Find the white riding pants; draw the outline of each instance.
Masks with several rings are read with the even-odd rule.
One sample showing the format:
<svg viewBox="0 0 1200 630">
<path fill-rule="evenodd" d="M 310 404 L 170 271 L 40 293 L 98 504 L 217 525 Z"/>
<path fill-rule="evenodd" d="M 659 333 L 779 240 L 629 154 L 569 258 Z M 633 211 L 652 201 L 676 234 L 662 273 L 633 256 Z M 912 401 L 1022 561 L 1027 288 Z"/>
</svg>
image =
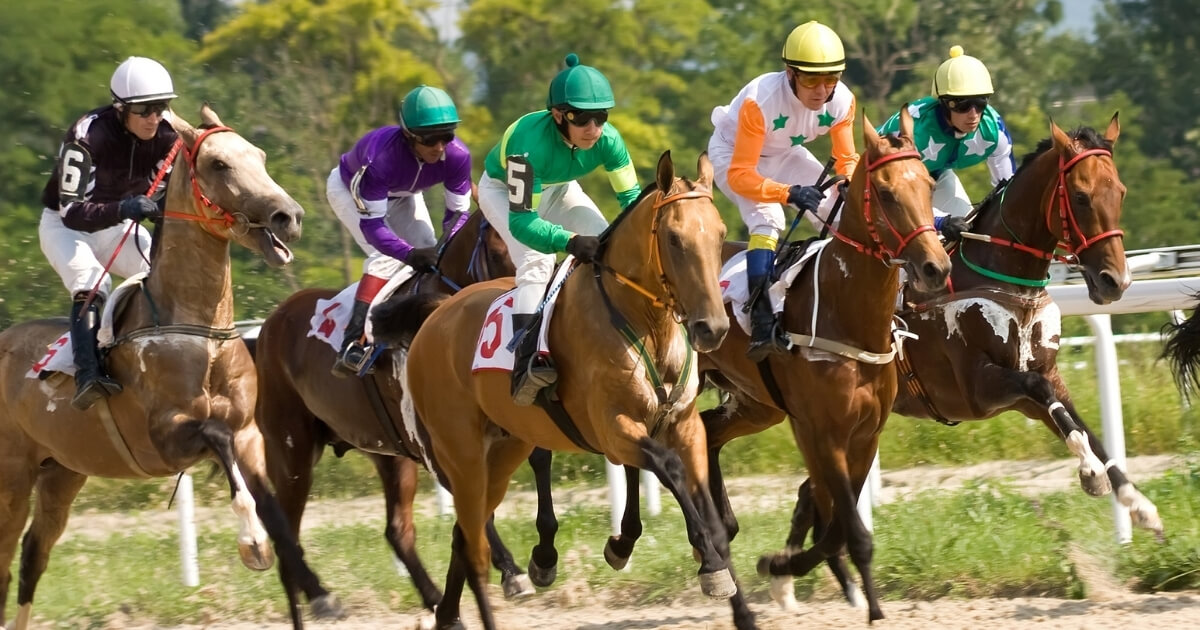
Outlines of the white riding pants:
<svg viewBox="0 0 1200 630">
<path fill-rule="evenodd" d="M 342 181 L 339 168 L 335 166 L 327 181 L 326 197 L 335 214 L 367 256 L 363 264 L 363 273 L 382 278 L 391 278 L 404 263 L 384 254 L 368 243 L 363 235 L 359 222 L 365 215 L 360 213 L 351 193 Z M 422 194 L 405 192 L 401 195 L 389 196 L 385 221 L 395 234 L 402 238 L 415 248 L 433 247 L 437 241 L 431 219 Z"/>
<path fill-rule="evenodd" d="M 133 224 L 127 220 L 117 225 L 94 232 L 75 231 L 65 226 L 58 210 L 44 209 L 38 230 L 41 249 L 71 295 L 89 291 L 99 283 L 97 294 L 105 298 L 111 293 L 112 281 L 110 274 L 104 273 L 104 265 L 112 258 L 126 231 Z M 150 232 L 139 224 L 121 246 L 109 271 L 124 278 L 148 271 L 151 240 Z"/>
</svg>

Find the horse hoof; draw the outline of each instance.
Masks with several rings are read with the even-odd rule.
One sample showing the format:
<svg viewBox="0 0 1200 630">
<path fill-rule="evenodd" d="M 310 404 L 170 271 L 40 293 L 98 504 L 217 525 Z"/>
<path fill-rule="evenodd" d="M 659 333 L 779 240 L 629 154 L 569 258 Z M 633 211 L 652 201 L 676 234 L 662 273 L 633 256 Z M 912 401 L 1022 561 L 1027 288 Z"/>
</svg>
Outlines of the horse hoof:
<svg viewBox="0 0 1200 630">
<path fill-rule="evenodd" d="M 884 614 L 883 614 L 881 609 L 877 607 L 872 607 L 869 613 L 869 623 L 880 620 L 885 618 Z"/>
<path fill-rule="evenodd" d="M 338 598 L 331 592 L 313 599 L 310 603 L 310 613 L 314 619 L 323 620 L 342 620 L 348 618 L 348 613 Z"/>
<path fill-rule="evenodd" d="M 1085 470 L 1081 467 L 1079 470 L 1079 477 L 1082 489 L 1089 495 L 1095 497 L 1102 497 L 1108 495 L 1112 490 L 1111 483 L 1106 473 L 1091 473 Z"/>
<path fill-rule="evenodd" d="M 255 544 L 247 544 L 239 545 L 239 555 L 244 566 L 252 570 L 259 571 L 265 571 L 271 569 L 274 563 L 274 554 L 270 547 L 265 543 Z"/>
<path fill-rule="evenodd" d="M 528 568 L 528 575 L 533 584 L 538 587 L 549 587 L 555 582 L 557 575 L 557 568 L 556 564 L 544 569 L 536 564 L 535 560 L 531 559 Z"/>
<path fill-rule="evenodd" d="M 416 628 L 416 630 L 435 630 L 436 626 L 436 621 L 433 613 L 425 613 L 419 617 Z"/>
<path fill-rule="evenodd" d="M 510 600 L 531 595 L 536 592 L 530 578 L 527 574 L 521 574 L 506 578 L 502 581 L 502 585 L 505 598 Z"/>
<path fill-rule="evenodd" d="M 612 569 L 619 571 L 625 568 L 629 560 L 629 556 L 622 557 L 613 550 L 613 540 L 611 537 L 606 544 L 604 550 L 604 556 L 606 561 Z"/>
<path fill-rule="evenodd" d="M 723 569 L 715 572 L 699 574 L 700 585 L 703 593 L 713 599 L 728 599 L 734 596 L 737 592 L 737 586 L 733 579 L 731 574 L 728 569 Z"/>
<path fill-rule="evenodd" d="M 770 580 L 770 596 L 782 609 L 789 612 L 798 610 L 799 606 L 795 598 L 793 579 L 791 576 L 772 576 Z"/>
</svg>

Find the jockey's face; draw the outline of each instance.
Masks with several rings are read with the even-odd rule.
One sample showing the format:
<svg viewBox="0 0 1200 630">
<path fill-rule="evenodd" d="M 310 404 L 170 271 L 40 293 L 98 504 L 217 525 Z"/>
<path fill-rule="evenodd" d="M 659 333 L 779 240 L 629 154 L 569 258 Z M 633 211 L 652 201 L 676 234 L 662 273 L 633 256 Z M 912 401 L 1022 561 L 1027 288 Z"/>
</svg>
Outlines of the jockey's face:
<svg viewBox="0 0 1200 630">
<path fill-rule="evenodd" d="M 585 150 L 592 148 L 602 136 L 603 127 L 607 118 L 607 112 L 602 110 L 588 111 L 582 115 L 578 112 L 572 112 L 572 116 L 557 108 L 552 108 L 552 113 L 557 124 L 561 127 L 566 119 L 567 140 L 570 144 Z"/>
<path fill-rule="evenodd" d="M 416 156 L 424 163 L 430 164 L 435 163 L 442 159 L 447 145 L 455 138 L 453 130 L 443 132 L 418 135 L 406 130 L 405 133 Z"/>
<path fill-rule="evenodd" d="M 952 126 L 960 133 L 970 133 L 976 130 L 980 123 L 983 112 L 987 107 L 990 95 L 983 96 L 966 96 L 942 97 L 941 102 L 949 114 L 949 120 Z"/>
<path fill-rule="evenodd" d="M 971 109 L 965 112 L 950 111 L 949 116 L 951 125 L 957 130 L 962 133 L 970 133 L 976 130 L 979 126 L 982 115 L 980 111 L 975 109 Z"/>
<path fill-rule="evenodd" d="M 123 110 L 123 123 L 128 130 L 141 140 L 146 141 L 155 137 L 159 126 L 167 107 L 167 102 L 159 103 L 143 103 L 125 104 L 121 106 Z"/>
<path fill-rule="evenodd" d="M 819 111 L 830 98 L 840 79 L 841 73 L 808 73 L 789 66 L 787 70 L 789 78 L 795 87 L 795 94 L 798 100 L 807 108 L 814 111 Z"/>
</svg>

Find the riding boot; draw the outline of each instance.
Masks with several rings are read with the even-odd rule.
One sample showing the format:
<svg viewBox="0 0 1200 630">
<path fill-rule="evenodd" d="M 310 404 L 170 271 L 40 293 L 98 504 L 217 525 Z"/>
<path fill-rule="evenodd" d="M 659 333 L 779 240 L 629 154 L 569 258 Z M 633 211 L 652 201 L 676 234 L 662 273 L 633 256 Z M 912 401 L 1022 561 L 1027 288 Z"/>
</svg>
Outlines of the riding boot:
<svg viewBox="0 0 1200 630">
<path fill-rule="evenodd" d="M 557 372 L 547 357 L 541 356 L 537 349 L 540 317 L 536 314 L 514 313 L 513 318 L 514 335 L 521 335 L 518 343 L 512 376 L 512 396 L 515 404 L 525 406 L 533 404 L 537 394 L 543 388 L 553 384 L 557 379 Z"/>
<path fill-rule="evenodd" d="M 774 259 L 774 251 L 769 249 L 752 249 L 747 252 L 747 271 L 749 287 L 754 300 L 751 306 L 750 316 L 751 322 L 751 337 L 746 356 L 755 363 L 762 361 L 771 353 L 785 353 L 789 347 L 789 342 L 778 325 L 777 317 L 773 311 L 768 293 L 768 282 L 770 267 Z"/>
<path fill-rule="evenodd" d="M 366 320 L 370 306 L 369 302 L 356 300 L 353 305 L 351 316 L 343 335 L 342 347 L 332 367 L 331 372 L 336 377 L 356 376 L 370 356 L 368 350 L 362 341 Z"/>
<path fill-rule="evenodd" d="M 75 377 L 77 391 L 71 402 L 73 407 L 80 410 L 87 410 L 101 398 L 122 392 L 122 385 L 104 373 L 98 351 L 96 335 L 100 322 L 100 308 L 102 301 L 98 297 L 84 310 L 85 297 L 79 295 L 72 304 L 70 333 L 74 359 L 77 369 Z"/>
</svg>

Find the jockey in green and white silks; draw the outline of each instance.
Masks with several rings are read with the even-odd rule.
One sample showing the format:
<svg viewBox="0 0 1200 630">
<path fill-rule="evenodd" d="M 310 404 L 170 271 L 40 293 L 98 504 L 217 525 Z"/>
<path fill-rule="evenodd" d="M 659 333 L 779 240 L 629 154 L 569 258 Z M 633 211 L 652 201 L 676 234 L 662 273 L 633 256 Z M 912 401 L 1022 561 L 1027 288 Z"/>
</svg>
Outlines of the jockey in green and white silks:
<svg viewBox="0 0 1200 630">
<path fill-rule="evenodd" d="M 927 168 L 936 181 L 933 199 L 936 226 L 941 229 L 946 216 L 964 217 L 972 210 L 972 204 L 954 171 L 984 162 L 989 166 L 992 186 L 1013 176 L 1015 168 L 1011 139 L 1000 115 L 988 102 L 993 92 L 990 73 L 978 59 L 964 54 L 960 45 L 950 49 L 950 58 L 940 65 L 933 80 L 932 95 L 909 104 L 908 109 L 914 121 L 915 144 Z M 897 112 L 878 129 L 880 134 L 898 133 L 900 121 Z"/>
<path fill-rule="evenodd" d="M 599 246 L 598 236 L 609 224 L 592 200 L 575 180 L 603 166 L 622 209 L 627 207 L 641 194 L 636 173 L 622 137 L 614 126 L 607 123 L 608 111 L 615 103 L 610 83 L 597 69 L 581 64 L 575 53 L 566 56 L 566 66 L 551 82 L 546 110 L 526 114 L 509 126 L 498 145 L 488 153 L 478 188 L 480 209 L 504 240 L 516 269 L 516 291 L 514 303 L 513 328 L 518 334 L 532 323 L 554 268 L 556 252 L 568 252 L 583 262 L 591 262 Z M 536 354 L 536 343 L 522 343 L 518 350 L 514 374 L 514 398 L 521 404 L 530 404 L 537 390 L 557 378 L 551 365 Z M 525 340 L 536 340 L 537 330 L 531 330 Z"/>
</svg>

